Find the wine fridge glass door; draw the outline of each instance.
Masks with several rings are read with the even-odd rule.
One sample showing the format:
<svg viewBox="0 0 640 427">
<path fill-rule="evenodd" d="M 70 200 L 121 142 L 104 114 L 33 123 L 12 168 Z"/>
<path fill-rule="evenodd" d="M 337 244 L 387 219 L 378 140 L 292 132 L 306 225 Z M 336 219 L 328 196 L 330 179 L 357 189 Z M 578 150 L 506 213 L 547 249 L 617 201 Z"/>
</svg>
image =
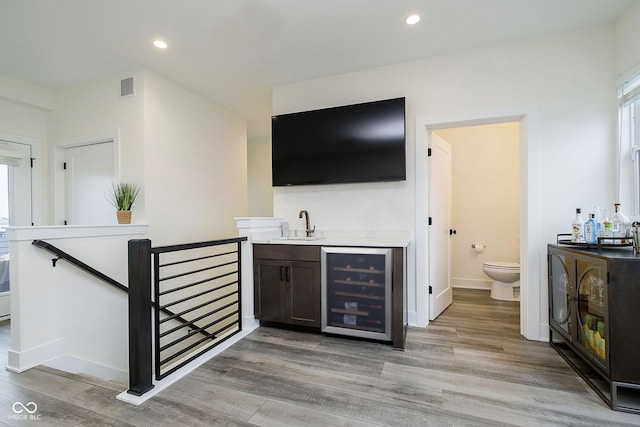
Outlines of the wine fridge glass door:
<svg viewBox="0 0 640 427">
<path fill-rule="evenodd" d="M 391 269 L 391 249 L 383 248 L 345 248 L 327 247 L 322 249 L 321 263 L 322 273 L 322 331 L 332 333 L 384 340 L 391 340 Z"/>
</svg>

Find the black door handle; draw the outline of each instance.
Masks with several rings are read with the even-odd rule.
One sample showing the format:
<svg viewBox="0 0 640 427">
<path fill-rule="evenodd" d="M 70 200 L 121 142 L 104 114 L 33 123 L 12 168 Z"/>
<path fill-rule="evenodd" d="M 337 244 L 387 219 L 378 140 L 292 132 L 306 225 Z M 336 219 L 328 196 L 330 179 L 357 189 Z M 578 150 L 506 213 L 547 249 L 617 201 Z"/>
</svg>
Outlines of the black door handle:
<svg viewBox="0 0 640 427">
<path fill-rule="evenodd" d="M 454 229 L 450 229 L 449 231 L 449 235 L 454 235 L 458 232 Z"/>
</svg>

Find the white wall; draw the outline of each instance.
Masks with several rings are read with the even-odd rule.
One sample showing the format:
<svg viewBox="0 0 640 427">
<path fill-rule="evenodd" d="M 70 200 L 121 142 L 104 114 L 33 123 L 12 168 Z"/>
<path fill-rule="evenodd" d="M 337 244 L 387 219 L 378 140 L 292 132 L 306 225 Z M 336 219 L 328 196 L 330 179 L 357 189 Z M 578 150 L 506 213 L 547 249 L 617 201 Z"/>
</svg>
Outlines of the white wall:
<svg viewBox="0 0 640 427">
<path fill-rule="evenodd" d="M 147 70 L 138 70 L 132 73 L 120 75 L 59 90 L 55 93 L 56 107 L 50 116 L 51 164 L 52 170 L 50 192 L 55 195 L 54 222 L 59 225 L 64 219 L 64 173 L 61 168 L 64 147 L 114 139 L 118 166 L 116 173 L 120 180 L 137 182 L 143 188 L 133 210 L 133 223 L 150 225 L 150 236 L 155 245 L 180 243 L 236 236 L 234 217 L 247 215 L 247 171 L 246 124 L 239 117 Z M 133 75 L 135 83 L 135 97 L 120 97 L 120 79 Z"/>
<path fill-rule="evenodd" d="M 452 146 L 452 226 L 458 233 L 452 238 L 451 273 L 452 287 L 491 288 L 491 279 L 482 272 L 482 264 L 487 261 L 497 261 L 520 262 L 520 172 L 519 161 L 520 127 L 518 122 L 477 126 L 470 126 L 433 131 Z M 472 248 L 471 244 L 479 244 L 487 246 L 480 254 Z"/>
<path fill-rule="evenodd" d="M 33 239 L 43 239 L 127 286 L 127 240 L 137 238 L 146 238 L 147 226 L 118 226 L 108 227 L 82 226 L 17 228 L 8 230 L 10 245 L 12 293 L 11 347 L 8 359 L 8 369 L 19 373 L 41 363 L 72 372 L 82 372 L 102 378 L 128 382 L 128 306 L 126 294 L 79 270 L 62 259 L 53 268 L 51 259 L 56 256 L 32 244 Z"/>
<path fill-rule="evenodd" d="M 248 140 L 248 157 L 247 161 L 248 179 L 248 215 L 254 217 L 268 217 L 273 216 L 273 192 L 271 174 L 271 138 L 254 138 Z"/>
<path fill-rule="evenodd" d="M 416 230 L 415 160 L 416 148 L 414 123 L 417 119 L 435 123 L 490 116 L 497 111 L 526 109 L 537 111 L 537 117 L 528 125 L 536 128 L 537 139 L 527 142 L 544 163 L 539 176 L 531 176 L 532 188 L 539 188 L 541 193 L 529 194 L 529 202 L 539 211 L 540 219 L 532 233 L 536 240 L 531 269 L 540 269 L 540 281 L 529 284 L 535 291 L 537 313 L 529 313 L 539 325 L 538 331 L 544 331 L 547 317 L 546 287 L 546 242 L 554 242 L 556 233 L 566 231 L 576 206 L 611 203 L 614 184 L 612 175 L 616 109 L 613 80 L 613 26 L 603 26 L 590 29 L 466 52 L 277 87 L 273 90 L 273 114 L 279 114 L 301 110 L 401 96 L 407 97 L 407 133 L 408 179 L 405 183 L 281 189 L 274 194 L 274 215 L 290 217 L 302 208 L 308 209 L 320 228 L 356 227 L 360 229 L 377 228 L 399 228 Z M 416 312 L 421 304 L 423 284 L 409 283 L 409 310 Z M 415 269 L 417 278 L 428 276 L 419 274 L 425 263 L 409 253 L 409 269 Z M 417 319 L 424 318 L 425 313 L 417 312 Z M 424 246 L 424 240 L 415 243 Z"/>
<path fill-rule="evenodd" d="M 143 148 L 144 112 L 143 107 L 144 91 L 143 82 L 144 72 L 140 70 L 133 74 L 137 89 L 136 97 L 120 97 L 120 80 L 124 75 L 111 77 L 57 90 L 55 94 L 55 107 L 50 115 L 49 146 L 50 184 L 48 188 L 50 203 L 53 208 L 50 214 L 51 224 L 61 225 L 65 219 L 64 193 L 65 173 L 61 167 L 64 160 L 64 150 L 69 147 L 113 140 L 116 151 L 116 179 L 136 182 L 142 185 L 142 195 L 136 203 L 133 215 L 133 223 L 146 223 L 144 191 L 144 153 Z"/>
<path fill-rule="evenodd" d="M 144 132 L 145 172 L 145 195 L 150 233 L 154 245 L 163 244 L 184 243 L 236 236 L 237 232 L 234 217 L 247 216 L 247 158 L 246 125 L 243 120 L 231 113 L 153 73 L 147 72 L 145 76 L 145 128 Z"/>
</svg>

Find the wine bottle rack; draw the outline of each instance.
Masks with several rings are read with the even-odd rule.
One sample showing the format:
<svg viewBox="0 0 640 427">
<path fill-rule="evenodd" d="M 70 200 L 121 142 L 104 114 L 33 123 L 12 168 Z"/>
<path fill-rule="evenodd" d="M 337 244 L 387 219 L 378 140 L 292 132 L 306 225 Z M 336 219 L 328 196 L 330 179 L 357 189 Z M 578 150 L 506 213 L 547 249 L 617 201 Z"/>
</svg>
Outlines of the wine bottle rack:
<svg viewBox="0 0 640 427">
<path fill-rule="evenodd" d="M 322 280 L 323 288 L 323 331 L 378 339 L 390 339 L 391 319 L 390 313 L 391 255 L 390 250 L 373 248 L 323 248 Z"/>
</svg>

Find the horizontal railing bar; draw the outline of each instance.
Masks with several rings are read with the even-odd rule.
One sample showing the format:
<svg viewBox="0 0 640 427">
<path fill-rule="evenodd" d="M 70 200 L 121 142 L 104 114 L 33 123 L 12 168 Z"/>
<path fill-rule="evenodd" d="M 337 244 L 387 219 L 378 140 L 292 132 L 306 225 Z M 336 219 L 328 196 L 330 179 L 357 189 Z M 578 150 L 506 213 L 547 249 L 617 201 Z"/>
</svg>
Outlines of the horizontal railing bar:
<svg viewBox="0 0 640 427">
<path fill-rule="evenodd" d="M 161 359 L 161 365 L 171 360 L 172 360 L 208 340 L 210 338 L 203 338 L 175 353 L 165 359 Z M 217 323 L 239 313 L 239 309 L 235 311 L 230 313 L 226 315 L 219 319 L 216 323 Z M 184 341 L 181 339 L 164 346 L 160 348 L 160 352 L 164 351 L 168 348 L 174 345 L 179 342 Z"/>
<path fill-rule="evenodd" d="M 226 277 L 231 276 L 239 272 L 235 270 L 230 272 L 193 282 L 163 291 L 159 293 L 159 296 L 163 296 L 195 286 L 202 284 L 220 279 Z"/>
<path fill-rule="evenodd" d="M 193 325 L 200 320 L 201 320 L 211 315 L 211 314 L 212 313 L 208 312 L 192 320 L 187 322 L 184 324 L 179 325 L 171 329 L 164 332 L 158 334 L 159 338 L 170 334 L 171 333 L 175 332 L 189 325 L 189 324 Z M 199 325 L 194 325 L 197 326 Z"/>
<path fill-rule="evenodd" d="M 212 348 L 231 338 L 240 332 L 241 330 L 239 322 L 235 322 L 234 325 L 236 325 L 236 330 L 221 338 L 214 343 L 213 341 L 210 346 L 199 351 L 192 356 L 183 361 L 179 364 L 170 369 L 165 372 L 160 373 L 159 369 L 156 378 L 158 380 L 160 380 L 176 371 L 187 364 L 194 360 L 207 351 Z M 223 330 L 227 328 L 223 328 L 219 330 Z"/>
<path fill-rule="evenodd" d="M 188 309 L 174 315 L 174 316 L 169 316 L 165 318 L 159 320 L 160 324 L 164 323 L 178 316 L 181 316 L 187 313 L 189 313 L 205 306 L 211 304 L 235 294 L 239 294 L 238 290 L 229 293 L 222 296 L 209 301 L 203 303 Z"/>
<path fill-rule="evenodd" d="M 235 281 L 229 282 L 223 285 L 213 288 L 197 293 L 163 305 L 163 307 L 168 307 L 193 299 L 224 288 L 238 283 L 236 279 Z"/>
<path fill-rule="evenodd" d="M 88 265 L 58 248 L 42 240 L 35 240 L 31 243 L 56 255 L 61 259 L 63 259 L 99 279 L 128 294 L 129 290 L 127 287 L 110 277 Z"/>
<path fill-rule="evenodd" d="M 236 260 L 225 263 L 207 267 L 186 272 L 170 276 L 159 278 L 160 283 L 161 282 L 178 278 L 187 276 L 205 271 L 207 271 L 226 266 L 239 263 L 237 259 Z"/>
<path fill-rule="evenodd" d="M 214 258 L 227 255 L 236 254 L 239 252 L 235 250 L 233 251 L 219 253 L 211 255 L 194 258 L 187 259 L 168 263 L 159 265 L 160 268 L 171 266 L 188 263 L 189 262 L 199 261 L 207 259 Z"/>
<path fill-rule="evenodd" d="M 180 251 L 205 247 L 214 246 L 218 246 L 226 244 L 235 243 L 239 243 L 247 240 L 247 237 L 238 237 L 236 238 L 224 239 L 212 241 L 196 242 L 197 243 L 183 244 L 173 245 L 151 248 L 151 253 L 163 253 Z"/>
<path fill-rule="evenodd" d="M 201 327 L 199 326 L 186 334 L 185 336 L 181 337 L 166 345 L 166 347 L 161 348 L 161 351 L 178 342 L 185 340 L 191 336 L 206 330 L 208 328 L 218 322 L 218 320 L 214 320 L 214 321 L 206 325 Z M 210 312 L 204 317 L 208 317 L 214 315 L 219 312 L 238 303 L 238 301 L 234 300 Z M 160 334 L 161 338 L 166 336 L 176 331 L 174 329 L 172 332 L 166 331 Z"/>
</svg>

